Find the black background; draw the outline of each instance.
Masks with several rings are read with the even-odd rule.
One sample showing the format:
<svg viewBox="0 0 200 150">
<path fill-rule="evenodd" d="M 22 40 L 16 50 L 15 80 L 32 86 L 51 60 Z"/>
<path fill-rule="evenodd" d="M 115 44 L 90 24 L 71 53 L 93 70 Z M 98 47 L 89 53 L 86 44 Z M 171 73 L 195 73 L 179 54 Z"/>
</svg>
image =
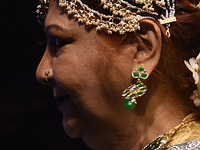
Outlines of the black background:
<svg viewBox="0 0 200 150">
<path fill-rule="evenodd" d="M 38 24 L 35 11 L 38 1 L 36 0 L 1 0 L 0 3 L 0 59 L 0 115 L 0 150 L 13 150 L 11 149 L 19 150 L 84 150 L 88 149 L 81 139 L 70 139 L 64 132 L 62 125 L 62 116 L 57 107 L 52 95 L 52 87 L 40 85 L 36 80 L 35 73 L 37 66 L 45 50 L 45 36 L 43 32 L 43 28 Z"/>
</svg>

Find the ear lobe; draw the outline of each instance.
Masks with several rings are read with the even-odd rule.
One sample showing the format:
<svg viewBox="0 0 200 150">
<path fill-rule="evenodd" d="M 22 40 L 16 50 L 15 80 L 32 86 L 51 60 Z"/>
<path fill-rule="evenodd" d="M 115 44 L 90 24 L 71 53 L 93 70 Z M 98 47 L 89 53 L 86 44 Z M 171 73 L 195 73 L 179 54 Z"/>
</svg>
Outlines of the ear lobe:
<svg viewBox="0 0 200 150">
<path fill-rule="evenodd" d="M 146 69 L 149 74 L 154 70 L 158 63 L 160 58 L 162 43 L 162 34 L 160 28 L 153 20 L 149 19 L 145 19 L 140 22 L 140 24 L 141 30 L 137 31 L 136 34 L 138 44 L 137 48 L 137 52 L 133 60 L 135 65 L 132 67 L 134 67 L 133 70 L 137 69 L 141 64 L 144 64 Z"/>
</svg>

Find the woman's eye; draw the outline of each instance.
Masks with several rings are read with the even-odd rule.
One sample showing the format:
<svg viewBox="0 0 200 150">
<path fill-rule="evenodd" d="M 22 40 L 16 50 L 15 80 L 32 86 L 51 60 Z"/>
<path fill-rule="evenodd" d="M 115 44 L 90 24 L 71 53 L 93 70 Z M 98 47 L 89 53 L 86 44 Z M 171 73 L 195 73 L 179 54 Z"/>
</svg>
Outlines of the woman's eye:
<svg viewBox="0 0 200 150">
<path fill-rule="evenodd" d="M 56 38 L 55 41 L 57 46 L 59 46 L 60 43 L 58 38 Z"/>
<path fill-rule="evenodd" d="M 65 41 L 58 38 L 55 38 L 55 44 L 56 48 L 60 48 L 65 45 L 69 43 Z"/>
<path fill-rule="evenodd" d="M 74 38 L 62 38 L 50 36 L 49 39 L 49 43 L 51 46 L 52 50 L 56 53 L 62 48 L 67 45 L 71 44 L 75 42 Z"/>
</svg>

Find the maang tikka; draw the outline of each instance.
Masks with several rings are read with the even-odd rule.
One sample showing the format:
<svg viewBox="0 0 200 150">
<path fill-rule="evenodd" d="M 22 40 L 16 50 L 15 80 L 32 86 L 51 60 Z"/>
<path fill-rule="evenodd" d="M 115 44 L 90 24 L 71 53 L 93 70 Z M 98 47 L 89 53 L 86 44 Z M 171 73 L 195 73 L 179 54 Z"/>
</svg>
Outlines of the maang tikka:
<svg viewBox="0 0 200 150">
<path fill-rule="evenodd" d="M 140 97 L 145 94 L 147 90 L 147 86 L 143 83 L 142 84 L 141 79 L 146 79 L 148 78 L 148 74 L 147 74 L 143 64 L 137 69 L 138 70 L 132 72 L 132 77 L 138 79 L 136 83 L 134 84 L 133 84 L 126 89 L 124 91 L 122 95 L 126 100 L 124 104 L 127 109 L 133 109 L 137 103 L 136 98 Z"/>
</svg>

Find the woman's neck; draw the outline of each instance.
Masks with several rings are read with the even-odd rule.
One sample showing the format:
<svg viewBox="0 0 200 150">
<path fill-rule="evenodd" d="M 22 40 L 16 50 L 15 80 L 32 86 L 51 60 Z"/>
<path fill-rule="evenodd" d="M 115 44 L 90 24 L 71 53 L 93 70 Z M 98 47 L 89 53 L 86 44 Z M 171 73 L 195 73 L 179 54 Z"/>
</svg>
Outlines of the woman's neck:
<svg viewBox="0 0 200 150">
<path fill-rule="evenodd" d="M 148 144 L 161 134 L 163 134 L 174 128 L 176 126 L 181 123 L 182 120 L 190 113 L 189 108 L 185 107 L 188 106 L 185 104 L 188 99 L 189 102 L 189 98 L 188 97 L 186 101 L 182 96 L 180 96 L 170 88 L 164 88 L 162 82 L 161 84 L 157 84 L 154 88 L 150 88 L 149 92 L 142 98 L 141 102 L 142 103 L 138 102 L 137 110 L 138 116 L 138 126 L 142 128 L 138 129 L 141 131 L 140 138 L 140 140 L 135 145 L 133 149 L 136 150 L 142 149 L 144 146 Z M 149 98 L 148 100 L 147 102 L 147 98 Z"/>
</svg>

